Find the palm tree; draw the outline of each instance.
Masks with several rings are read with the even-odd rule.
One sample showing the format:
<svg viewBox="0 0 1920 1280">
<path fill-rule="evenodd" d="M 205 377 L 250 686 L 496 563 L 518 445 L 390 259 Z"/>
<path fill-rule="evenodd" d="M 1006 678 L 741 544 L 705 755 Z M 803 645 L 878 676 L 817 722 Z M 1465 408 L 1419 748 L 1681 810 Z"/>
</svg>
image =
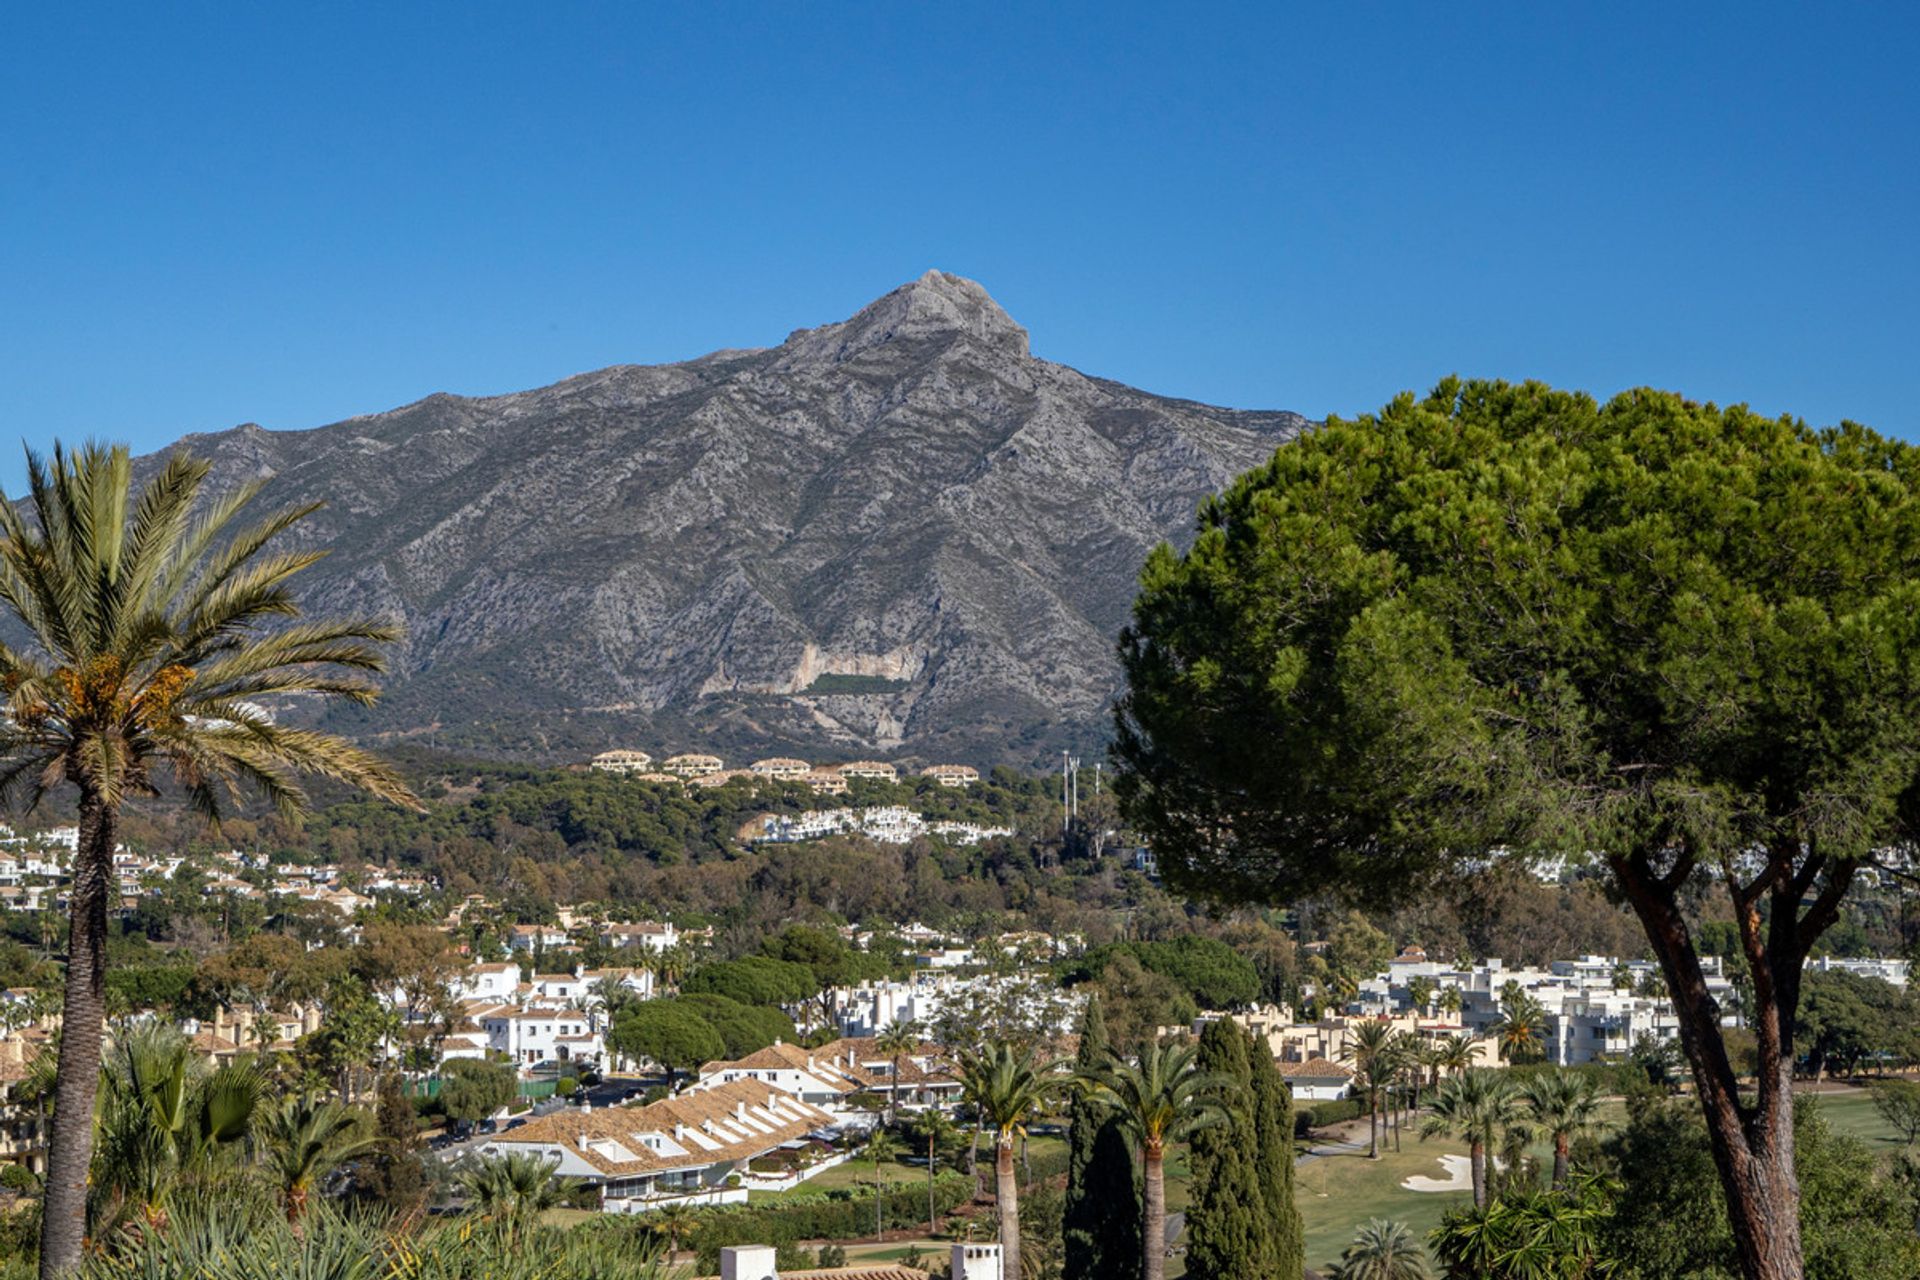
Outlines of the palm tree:
<svg viewBox="0 0 1920 1280">
<path fill-rule="evenodd" d="M 1535 1075 L 1520 1090 L 1533 1121 L 1541 1131 L 1551 1136 L 1554 1144 L 1553 1188 L 1559 1191 L 1567 1186 L 1571 1140 L 1592 1130 L 1596 1126 L 1599 1110 L 1598 1090 L 1592 1077 L 1564 1070 Z"/>
<path fill-rule="evenodd" d="M 164 1231 L 169 1218 L 167 1206 L 175 1189 L 186 1179 L 211 1175 L 217 1151 L 232 1149 L 249 1135 L 266 1082 L 253 1067 L 225 1066 L 209 1071 L 192 1054 L 187 1038 L 169 1027 L 149 1024 L 117 1041 L 106 1070 L 90 1184 L 96 1203 L 92 1217 L 98 1224 L 118 1206 L 137 1205 L 146 1227 Z"/>
<path fill-rule="evenodd" d="M 1519 1096 L 1511 1080 L 1499 1072 L 1477 1068 L 1443 1082 L 1434 1092 L 1421 1125 L 1421 1137 L 1455 1136 L 1468 1142 L 1475 1207 L 1484 1208 L 1488 1202 L 1487 1151 L 1498 1148 L 1503 1137 L 1525 1133 Z"/>
<path fill-rule="evenodd" d="M 1378 1117 L 1381 1094 L 1398 1068 L 1396 1034 L 1387 1021 L 1367 1020 L 1353 1029 L 1351 1038 L 1342 1050 L 1341 1059 L 1354 1065 L 1365 1092 L 1368 1108 L 1370 1146 L 1369 1158 L 1378 1158 Z"/>
<path fill-rule="evenodd" d="M 937 1218 L 935 1207 L 935 1188 L 938 1148 L 952 1140 L 956 1130 L 954 1123 L 939 1107 L 929 1107 L 915 1115 L 911 1126 L 916 1136 L 926 1140 L 928 1182 L 929 1236 L 936 1234 Z"/>
<path fill-rule="evenodd" d="M 1545 1010 L 1537 999 L 1511 981 L 1503 986 L 1501 994 L 1502 1017 L 1489 1028 L 1499 1044 L 1500 1054 L 1510 1062 L 1531 1061 L 1542 1055 L 1541 1029 L 1545 1026 Z"/>
<path fill-rule="evenodd" d="M 360 1116 L 346 1106 L 305 1095 L 285 1099 L 278 1109 L 267 1112 L 260 1136 L 266 1164 L 278 1184 L 288 1221 L 297 1225 L 305 1213 L 314 1186 L 324 1180 L 331 1171 L 375 1145 L 374 1135 L 359 1133 Z"/>
<path fill-rule="evenodd" d="M 1436 1065 L 1444 1072 L 1450 1072 L 1457 1076 L 1471 1070 L 1474 1065 L 1474 1046 L 1478 1037 L 1464 1035 L 1453 1035 L 1436 1045 Z"/>
<path fill-rule="evenodd" d="M 1021 1275 L 1018 1190 L 1014 1168 L 1015 1141 L 1025 1134 L 1026 1124 L 1065 1083 L 1054 1076 L 1059 1062 L 1039 1059 L 1030 1052 L 1020 1052 L 1002 1041 L 979 1051 L 958 1054 L 958 1071 L 965 1099 L 977 1109 L 981 1123 L 990 1128 L 995 1137 L 996 1173 L 995 1195 L 1004 1272 L 1010 1278 Z"/>
<path fill-rule="evenodd" d="M 1361 1229 L 1352 1242 L 1343 1250 L 1341 1260 L 1330 1272 L 1331 1280 L 1429 1280 L 1430 1274 L 1423 1245 L 1404 1223 L 1372 1218 Z"/>
<path fill-rule="evenodd" d="M 0 686 L 8 697 L 0 727 L 0 786 L 32 805 L 61 784 L 77 789 L 80 839 L 73 861 L 63 1032 L 43 1213 L 40 1275 L 48 1280 L 73 1271 L 81 1262 L 106 998 L 104 950 L 120 810 L 126 796 L 155 793 L 158 773 L 170 772 L 195 810 L 213 820 L 245 784 L 293 815 L 305 805 L 297 774 L 314 772 L 404 803 L 413 800 L 391 769 L 338 737 L 277 725 L 252 701 L 300 692 L 369 703 L 377 692 L 366 676 L 383 669 L 378 647 L 399 636 L 392 626 L 360 619 L 302 622 L 288 581 L 324 553 L 268 549 L 315 507 L 288 508 L 244 529 L 235 523 L 259 490 L 258 483 L 201 503 L 210 464 L 176 453 L 135 493 L 128 450 L 87 445 L 72 454 L 57 446 L 50 463 L 29 450 L 27 463 L 32 515 L 0 494 L 0 605 L 27 639 L 17 647 L 0 644 Z"/>
<path fill-rule="evenodd" d="M 920 1042 L 921 1028 L 918 1022 L 910 1020 L 897 1020 L 881 1031 L 875 1040 L 875 1048 L 890 1059 L 891 1072 L 890 1089 L 889 1123 L 897 1123 L 901 1083 L 901 1068 L 903 1060 L 917 1048 Z"/>
<path fill-rule="evenodd" d="M 1449 986 L 1441 990 L 1437 1003 L 1440 1009 L 1452 1016 L 1456 1016 L 1460 1013 L 1463 1003 L 1463 997 L 1458 987 Z"/>
<path fill-rule="evenodd" d="M 649 1229 L 667 1240 L 670 1253 L 678 1252 L 686 1240 L 692 1237 L 699 1227 L 701 1220 L 697 1212 L 689 1205 L 682 1203 L 673 1203 L 654 1210 L 647 1215 Z"/>
<path fill-rule="evenodd" d="M 1089 1075 L 1096 1097 L 1112 1107 L 1140 1145 L 1144 1172 L 1144 1280 L 1163 1280 L 1166 1260 L 1164 1163 L 1167 1144 L 1183 1141 L 1197 1131 L 1225 1121 L 1226 1114 L 1216 1098 L 1224 1084 L 1223 1079 L 1196 1071 L 1197 1044 L 1165 1045 L 1154 1043 L 1144 1046 L 1132 1062 L 1113 1061 Z"/>
<path fill-rule="evenodd" d="M 538 1154 L 514 1153 L 477 1161 L 462 1170 L 456 1180 L 474 1210 L 484 1217 L 505 1223 L 510 1235 L 521 1236 L 545 1210 L 559 1206 L 578 1184 L 576 1179 L 554 1177 L 553 1164 Z"/>
<path fill-rule="evenodd" d="M 897 1141 L 883 1128 L 877 1128 L 867 1143 L 866 1153 L 873 1163 L 876 1194 L 876 1242 L 884 1238 L 884 1197 L 885 1187 L 882 1175 L 883 1165 L 897 1160 L 901 1149 Z"/>
</svg>

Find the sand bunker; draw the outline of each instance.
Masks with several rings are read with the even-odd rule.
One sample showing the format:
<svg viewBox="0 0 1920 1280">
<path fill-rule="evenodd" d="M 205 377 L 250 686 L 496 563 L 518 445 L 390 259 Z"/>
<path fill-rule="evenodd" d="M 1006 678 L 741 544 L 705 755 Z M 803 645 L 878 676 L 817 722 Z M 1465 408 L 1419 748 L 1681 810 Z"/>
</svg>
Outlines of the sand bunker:
<svg viewBox="0 0 1920 1280">
<path fill-rule="evenodd" d="M 1472 1190 L 1471 1163 L 1468 1157 L 1463 1155 L 1445 1155 L 1437 1158 L 1448 1176 L 1442 1179 L 1418 1175 L 1408 1177 L 1400 1184 L 1404 1189 L 1416 1192 L 1445 1192 L 1468 1191 Z"/>
</svg>

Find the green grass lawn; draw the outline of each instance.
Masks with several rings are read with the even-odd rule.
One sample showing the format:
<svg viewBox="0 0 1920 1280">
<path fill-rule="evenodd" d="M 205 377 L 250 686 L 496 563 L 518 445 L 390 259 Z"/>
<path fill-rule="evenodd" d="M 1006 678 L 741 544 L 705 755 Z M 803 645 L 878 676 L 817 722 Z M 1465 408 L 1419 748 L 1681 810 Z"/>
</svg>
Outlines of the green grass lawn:
<svg viewBox="0 0 1920 1280">
<path fill-rule="evenodd" d="M 1904 1140 L 1895 1134 L 1875 1109 L 1870 1094 L 1865 1090 L 1818 1094 L 1817 1103 L 1821 1113 L 1835 1132 L 1852 1135 L 1864 1141 L 1875 1155 L 1882 1156 L 1905 1149 Z"/>
<path fill-rule="evenodd" d="M 1464 1144 L 1440 1140 L 1422 1141 L 1404 1134 L 1400 1153 L 1387 1149 L 1377 1161 L 1362 1154 L 1321 1157 L 1299 1167 L 1296 1174 L 1296 1201 L 1303 1217 L 1307 1264 L 1321 1271 L 1334 1262 L 1362 1224 L 1374 1217 L 1400 1220 L 1423 1238 L 1449 1208 L 1470 1202 L 1469 1192 L 1414 1192 L 1402 1187 L 1403 1179 L 1418 1175 L 1438 1179 L 1447 1177 L 1439 1157 L 1466 1154 Z"/>
</svg>

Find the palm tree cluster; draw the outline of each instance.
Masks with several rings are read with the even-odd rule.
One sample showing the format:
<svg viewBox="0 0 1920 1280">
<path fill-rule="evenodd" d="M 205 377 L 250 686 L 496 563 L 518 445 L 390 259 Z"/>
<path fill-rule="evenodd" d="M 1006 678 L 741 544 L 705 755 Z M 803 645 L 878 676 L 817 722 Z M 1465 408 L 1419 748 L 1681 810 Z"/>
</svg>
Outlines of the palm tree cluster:
<svg viewBox="0 0 1920 1280">
<path fill-rule="evenodd" d="M 1074 1091 L 1113 1113 L 1130 1136 L 1144 1168 L 1143 1223 L 1143 1280 L 1162 1280 L 1166 1257 L 1165 1164 L 1169 1149 L 1226 1118 L 1221 1102 L 1222 1080 L 1197 1070 L 1195 1045 L 1152 1042 L 1128 1059 L 1109 1054 L 1100 1065 L 1078 1073 L 1068 1071 L 1064 1060 L 1043 1058 L 1003 1043 L 960 1055 L 958 1066 L 965 1096 L 994 1140 L 996 1159 L 995 1197 L 1005 1275 L 1022 1275 L 1018 1184 L 1014 1175 L 1014 1149 L 1029 1123 L 1052 1105 Z"/>
<path fill-rule="evenodd" d="M 1448 1036 L 1432 1043 L 1410 1032 L 1394 1030 L 1386 1020 L 1360 1022 L 1340 1056 L 1355 1067 L 1355 1082 L 1368 1106 L 1370 1158 L 1379 1158 L 1382 1134 L 1391 1131 L 1397 1151 L 1403 1113 L 1418 1105 L 1422 1090 L 1448 1072 L 1459 1073 L 1472 1067 L 1475 1039 L 1469 1036 Z"/>
</svg>

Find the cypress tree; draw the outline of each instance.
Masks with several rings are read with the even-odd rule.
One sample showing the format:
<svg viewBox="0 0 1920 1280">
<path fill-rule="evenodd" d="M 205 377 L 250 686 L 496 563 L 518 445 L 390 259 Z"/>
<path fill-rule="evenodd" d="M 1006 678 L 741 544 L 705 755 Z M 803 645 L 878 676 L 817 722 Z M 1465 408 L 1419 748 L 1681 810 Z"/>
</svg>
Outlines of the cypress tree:
<svg viewBox="0 0 1920 1280">
<path fill-rule="evenodd" d="M 1130 1142 L 1113 1112 L 1089 1098 L 1076 1096 L 1071 1106 L 1068 1180 L 1063 1203 L 1064 1280 L 1119 1280 L 1140 1274 L 1143 1255 L 1141 1250 L 1142 1196 L 1139 1173 Z M 1104 1064 L 1111 1053 L 1097 997 L 1090 999 L 1083 1022 L 1076 1065 L 1082 1072 Z"/>
<path fill-rule="evenodd" d="M 1274 1275 L 1291 1279 L 1304 1274 L 1303 1223 L 1295 1197 L 1294 1124 L 1291 1095 L 1266 1044 L 1258 1036 L 1247 1035 L 1252 1095 L 1254 1102 L 1258 1181 Z"/>
<path fill-rule="evenodd" d="M 1282 1274 L 1273 1265 L 1273 1234 L 1265 1220 L 1269 1209 L 1260 1184 L 1257 1114 L 1246 1034 L 1228 1018 L 1210 1023 L 1201 1035 L 1197 1068 L 1227 1082 L 1222 1092 L 1228 1119 L 1193 1136 L 1189 1152 L 1193 1197 L 1187 1213 L 1187 1275 L 1190 1280 L 1264 1280 Z"/>
</svg>

